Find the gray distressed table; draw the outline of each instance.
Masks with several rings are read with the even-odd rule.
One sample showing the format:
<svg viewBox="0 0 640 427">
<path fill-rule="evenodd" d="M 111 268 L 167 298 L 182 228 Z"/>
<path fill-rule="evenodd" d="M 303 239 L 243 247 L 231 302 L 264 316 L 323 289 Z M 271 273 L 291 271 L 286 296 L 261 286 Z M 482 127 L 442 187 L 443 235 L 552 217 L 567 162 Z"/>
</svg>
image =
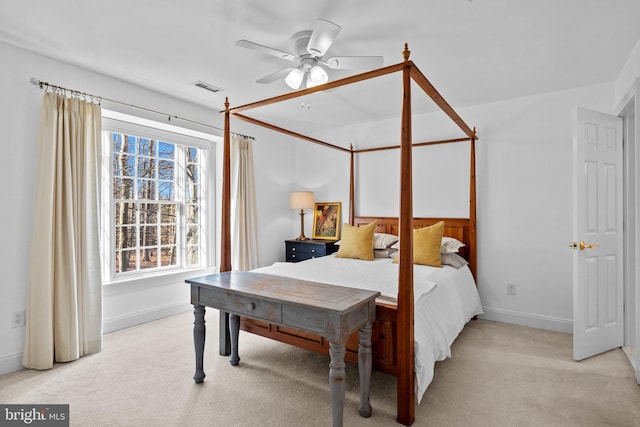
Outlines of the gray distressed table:
<svg viewBox="0 0 640 427">
<path fill-rule="evenodd" d="M 375 300 L 379 292 L 330 285 L 256 273 L 232 271 L 204 276 L 186 280 L 191 286 L 191 302 L 194 306 L 194 341 L 196 365 L 194 380 L 198 384 L 204 381 L 203 359 L 205 342 L 205 305 L 229 313 L 229 324 L 231 351 L 230 363 L 235 366 L 239 364 L 238 345 L 240 315 L 321 335 L 329 341 L 330 366 L 329 378 L 333 425 L 342 427 L 345 396 L 345 344 L 350 335 L 357 330 L 359 334 L 358 364 L 360 385 L 360 395 L 359 414 L 364 417 L 369 417 L 372 411 L 369 401 L 369 390 L 372 362 L 371 337 L 372 324 L 375 320 Z"/>
</svg>

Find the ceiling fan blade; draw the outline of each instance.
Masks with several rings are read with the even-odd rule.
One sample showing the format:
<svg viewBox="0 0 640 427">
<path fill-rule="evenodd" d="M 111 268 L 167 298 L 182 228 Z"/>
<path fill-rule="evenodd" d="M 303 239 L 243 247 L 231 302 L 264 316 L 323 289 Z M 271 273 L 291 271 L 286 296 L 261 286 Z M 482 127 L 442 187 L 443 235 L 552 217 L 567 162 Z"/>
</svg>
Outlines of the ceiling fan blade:
<svg viewBox="0 0 640 427">
<path fill-rule="evenodd" d="M 325 54 L 337 36 L 341 29 L 341 27 L 329 21 L 322 19 L 318 19 L 307 46 L 307 51 L 314 56 L 321 57 Z"/>
<path fill-rule="evenodd" d="M 321 62 L 332 69 L 373 69 L 382 67 L 383 63 L 383 56 L 342 56 L 340 57 L 333 57 Z"/>
<path fill-rule="evenodd" d="M 262 53 L 278 57 L 283 59 L 290 60 L 296 60 L 295 56 L 287 52 L 276 49 L 245 40 L 239 40 L 234 43 L 238 46 L 246 48 Z"/>
<path fill-rule="evenodd" d="M 258 83 L 267 84 L 280 79 L 284 79 L 293 68 L 286 68 L 281 70 L 280 70 L 270 74 L 256 81 Z"/>
</svg>

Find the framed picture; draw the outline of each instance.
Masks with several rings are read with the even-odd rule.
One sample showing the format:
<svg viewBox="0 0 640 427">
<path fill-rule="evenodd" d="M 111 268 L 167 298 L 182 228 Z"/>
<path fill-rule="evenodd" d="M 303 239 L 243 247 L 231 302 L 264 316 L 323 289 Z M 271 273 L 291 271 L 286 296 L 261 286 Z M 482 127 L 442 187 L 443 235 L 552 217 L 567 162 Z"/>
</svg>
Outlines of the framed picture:
<svg viewBox="0 0 640 427">
<path fill-rule="evenodd" d="M 340 236 L 341 216 L 341 202 L 324 202 L 322 203 L 315 203 L 313 222 L 313 228 L 312 239 L 331 240 L 339 240 Z"/>
</svg>

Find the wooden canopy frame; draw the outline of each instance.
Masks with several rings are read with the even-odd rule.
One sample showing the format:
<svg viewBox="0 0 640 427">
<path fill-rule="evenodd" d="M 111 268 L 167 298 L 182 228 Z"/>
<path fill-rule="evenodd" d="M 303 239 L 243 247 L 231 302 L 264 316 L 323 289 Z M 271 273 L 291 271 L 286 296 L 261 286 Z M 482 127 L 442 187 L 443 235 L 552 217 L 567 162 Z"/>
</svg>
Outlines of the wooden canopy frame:
<svg viewBox="0 0 640 427">
<path fill-rule="evenodd" d="M 475 146 L 477 138 L 475 129 L 471 129 L 445 100 L 413 62 L 409 60 L 410 52 L 406 43 L 403 52 L 404 62 L 293 92 L 237 107 L 230 108 L 228 98 L 225 102 L 224 119 L 223 177 L 222 194 L 220 272 L 231 271 L 230 172 L 230 143 L 231 139 L 230 120 L 231 116 L 268 129 L 350 154 L 350 170 L 349 221 L 352 225 L 356 223 L 354 212 L 354 154 L 384 150 L 399 149 L 401 162 L 400 173 L 400 214 L 397 228 L 400 241 L 400 251 L 403 255 L 399 260 L 399 267 L 397 307 L 397 421 L 410 426 L 415 418 L 414 330 L 413 253 L 413 230 L 414 226 L 412 188 L 412 147 L 470 141 L 470 179 L 469 214 L 467 238 L 469 266 L 475 278 L 477 273 Z M 335 145 L 241 114 L 245 111 L 386 75 L 396 72 L 402 72 L 402 91 L 401 138 L 400 145 L 356 150 Z M 412 142 L 411 83 L 412 79 L 461 130 L 467 137 L 453 139 L 416 143 Z M 228 318 L 221 313 L 220 332 L 220 354 L 229 354 L 228 330 Z M 366 223 L 358 220 L 358 224 Z"/>
</svg>

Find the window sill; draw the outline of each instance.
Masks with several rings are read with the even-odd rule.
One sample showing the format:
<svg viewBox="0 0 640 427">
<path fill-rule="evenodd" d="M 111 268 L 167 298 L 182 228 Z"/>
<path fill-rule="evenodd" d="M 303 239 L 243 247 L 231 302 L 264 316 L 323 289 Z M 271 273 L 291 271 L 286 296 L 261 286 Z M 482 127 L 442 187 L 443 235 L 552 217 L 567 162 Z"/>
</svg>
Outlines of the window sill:
<svg viewBox="0 0 640 427">
<path fill-rule="evenodd" d="M 201 275 L 212 274 L 218 271 L 218 267 L 197 267 L 199 268 L 185 269 L 179 269 L 168 271 L 157 272 L 145 274 L 140 274 L 124 277 L 102 282 L 102 285 L 106 287 L 108 286 L 126 284 L 142 284 L 154 281 L 161 281 L 164 283 L 168 281 L 183 280 L 187 278 Z"/>
</svg>

